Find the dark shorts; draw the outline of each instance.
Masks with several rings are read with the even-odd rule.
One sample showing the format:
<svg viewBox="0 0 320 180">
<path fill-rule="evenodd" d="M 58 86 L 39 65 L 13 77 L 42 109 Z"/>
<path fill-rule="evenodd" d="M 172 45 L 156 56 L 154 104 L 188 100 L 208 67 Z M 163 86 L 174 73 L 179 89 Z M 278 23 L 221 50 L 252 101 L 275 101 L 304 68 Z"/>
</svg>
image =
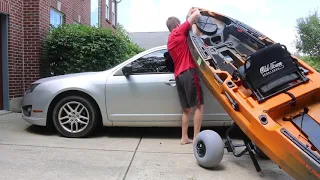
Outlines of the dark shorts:
<svg viewBox="0 0 320 180">
<path fill-rule="evenodd" d="M 190 69 L 183 72 L 176 77 L 176 83 L 179 96 L 180 102 L 183 108 L 191 108 L 195 106 L 200 104 L 204 104 L 203 93 L 202 86 L 201 88 L 199 75 L 197 69 Z"/>
</svg>

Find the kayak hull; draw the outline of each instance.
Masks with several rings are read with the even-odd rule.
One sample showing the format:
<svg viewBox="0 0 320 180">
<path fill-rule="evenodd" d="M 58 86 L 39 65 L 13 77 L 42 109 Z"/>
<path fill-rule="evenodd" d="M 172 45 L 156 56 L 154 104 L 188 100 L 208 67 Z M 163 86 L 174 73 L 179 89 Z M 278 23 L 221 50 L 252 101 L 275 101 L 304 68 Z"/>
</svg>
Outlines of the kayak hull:
<svg viewBox="0 0 320 180">
<path fill-rule="evenodd" d="M 292 56 L 303 69 L 308 71 L 303 75 L 304 79 L 301 83 L 291 87 L 282 92 L 272 94 L 262 99 L 255 95 L 254 91 L 245 84 L 243 79 L 237 79 L 230 69 L 238 70 L 240 66 L 243 66 L 247 57 L 265 47 L 276 44 L 273 40 L 245 24 L 232 18 L 199 7 L 203 16 L 209 19 L 205 23 L 203 17 L 200 23 L 193 25 L 187 37 L 188 45 L 195 62 L 196 62 L 204 83 L 241 130 L 257 146 L 275 163 L 290 175 L 296 179 L 320 179 L 320 153 L 317 144 L 320 131 L 319 126 L 320 122 L 320 74 L 310 66 L 296 57 Z M 228 62 L 225 57 L 231 58 L 232 63 Z M 307 128 L 299 127 L 300 122 Z M 236 28 L 237 32 L 232 32 L 232 28 Z M 310 128 L 305 123 L 319 130 Z M 299 116 L 303 112 L 304 119 Z M 256 43 L 247 42 L 248 39 Z M 207 22 L 210 26 L 205 28 Z M 222 58 L 224 63 L 219 62 Z M 228 32 L 224 29 L 228 27 Z M 242 39 L 243 35 L 247 39 Z M 240 33 L 248 33 L 244 35 Z"/>
</svg>

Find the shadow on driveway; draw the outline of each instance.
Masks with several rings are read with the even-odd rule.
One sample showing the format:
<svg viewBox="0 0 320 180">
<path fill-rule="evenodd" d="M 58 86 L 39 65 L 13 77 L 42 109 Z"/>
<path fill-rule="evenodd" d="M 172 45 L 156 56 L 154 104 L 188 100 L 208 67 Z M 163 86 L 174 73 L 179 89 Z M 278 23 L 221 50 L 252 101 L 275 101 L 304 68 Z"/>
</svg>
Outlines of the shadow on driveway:
<svg viewBox="0 0 320 180">
<path fill-rule="evenodd" d="M 119 138 L 123 137 L 125 138 L 136 137 L 134 138 L 143 136 L 143 138 L 148 139 L 179 139 L 181 136 L 181 127 L 102 127 L 95 132 L 87 138 L 100 138 L 104 137 L 113 138 Z M 60 136 L 60 135 L 55 128 L 50 128 L 33 125 L 30 125 L 26 130 L 30 133 L 45 136 Z M 223 138 L 225 138 L 225 133 L 228 127 L 207 127 L 200 129 L 203 130 L 209 129 L 216 132 Z M 193 138 L 193 127 L 189 127 L 188 133 L 190 138 Z M 236 132 L 232 134 L 232 138 L 236 139 L 241 136 Z"/>
</svg>

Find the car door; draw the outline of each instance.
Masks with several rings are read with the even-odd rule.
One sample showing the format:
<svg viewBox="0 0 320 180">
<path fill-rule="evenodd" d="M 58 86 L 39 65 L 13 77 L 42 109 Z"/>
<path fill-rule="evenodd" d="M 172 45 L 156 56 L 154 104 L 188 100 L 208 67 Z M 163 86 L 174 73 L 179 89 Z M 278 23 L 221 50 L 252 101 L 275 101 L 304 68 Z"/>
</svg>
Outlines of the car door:
<svg viewBox="0 0 320 180">
<path fill-rule="evenodd" d="M 228 114 L 223 108 L 217 100 L 211 93 L 204 83 L 202 79 L 200 83 L 203 89 L 204 101 L 204 107 L 203 120 L 211 123 L 214 125 L 225 125 L 230 124 L 232 120 L 230 116 Z M 230 121 L 227 123 L 225 123 L 222 121 Z M 214 122 L 217 122 L 217 124 L 214 124 Z M 222 122 L 224 123 L 220 123 L 221 122 Z"/>
<path fill-rule="evenodd" d="M 173 73 L 166 68 L 164 54 L 167 50 L 165 48 L 155 50 L 127 64 L 132 65 L 132 75 L 126 76 L 122 73 L 122 69 L 117 70 L 112 76 L 108 78 L 106 85 L 106 101 L 108 117 L 111 121 L 149 121 L 153 122 L 160 121 L 164 122 L 167 121 L 179 121 L 181 117 L 182 111 L 178 97 Z"/>
<path fill-rule="evenodd" d="M 166 68 L 164 54 L 168 50 L 164 48 L 162 49 L 155 50 L 129 63 L 132 67 L 132 73 L 129 77 L 124 76 L 121 68 L 114 73 L 107 81 L 106 92 L 106 99 L 108 118 L 112 121 L 137 121 L 163 122 L 176 121 L 180 122 L 182 111 L 177 91 L 173 73 Z M 205 100 L 203 120 L 206 121 L 218 121 L 231 120 L 230 118 L 202 81 L 201 82 Z M 194 119 L 190 116 L 190 120 Z"/>
</svg>

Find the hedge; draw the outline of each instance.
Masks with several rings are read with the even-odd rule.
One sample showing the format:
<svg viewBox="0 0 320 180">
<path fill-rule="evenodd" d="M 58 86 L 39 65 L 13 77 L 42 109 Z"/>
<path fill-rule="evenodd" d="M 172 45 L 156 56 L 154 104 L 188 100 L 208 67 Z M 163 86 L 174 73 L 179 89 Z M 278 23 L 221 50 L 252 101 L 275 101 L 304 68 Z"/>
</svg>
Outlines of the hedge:
<svg viewBox="0 0 320 180">
<path fill-rule="evenodd" d="M 314 56 L 316 57 L 304 56 L 299 56 L 297 57 L 301 59 L 312 67 L 319 72 L 320 72 L 320 57 Z"/>
<path fill-rule="evenodd" d="M 143 50 L 128 40 L 124 32 L 114 31 L 108 28 L 103 28 L 91 27 L 86 25 L 72 24 L 66 24 L 57 28 L 52 28 L 47 35 L 44 42 L 44 54 L 43 59 L 46 63 L 51 76 L 92 71 L 100 71 L 108 69 L 116 65 Z"/>
</svg>

